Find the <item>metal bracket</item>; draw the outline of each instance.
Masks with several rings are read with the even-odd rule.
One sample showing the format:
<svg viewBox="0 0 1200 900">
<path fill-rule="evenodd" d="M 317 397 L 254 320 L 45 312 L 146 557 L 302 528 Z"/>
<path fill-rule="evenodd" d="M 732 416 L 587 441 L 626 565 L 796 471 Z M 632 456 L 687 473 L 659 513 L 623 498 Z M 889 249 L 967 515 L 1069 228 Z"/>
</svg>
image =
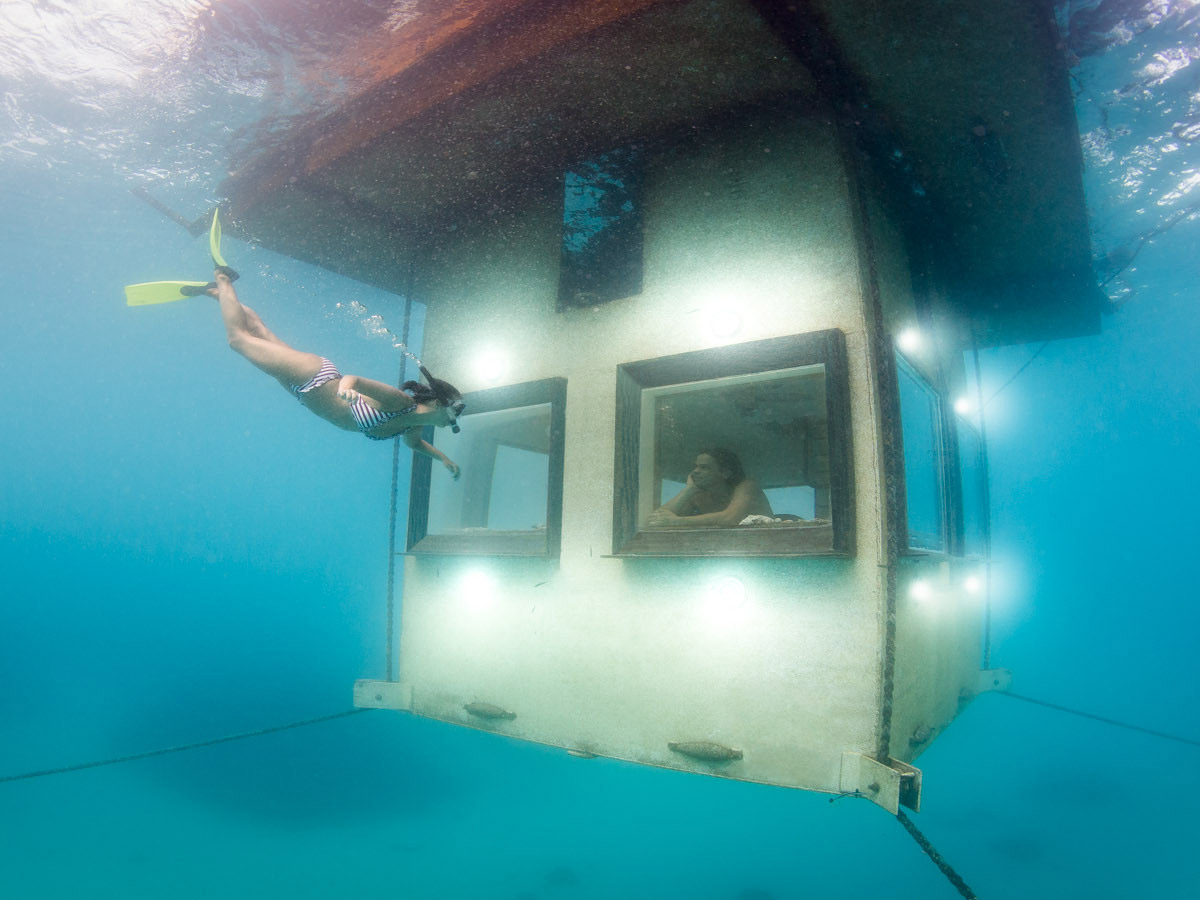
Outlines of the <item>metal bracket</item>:
<svg viewBox="0 0 1200 900">
<path fill-rule="evenodd" d="M 846 751 L 842 755 L 839 788 L 845 794 L 855 794 L 865 797 L 893 814 L 898 814 L 901 804 L 918 813 L 920 808 L 921 780 L 921 770 L 890 757 L 886 765 L 873 758 L 854 752 Z"/>
<path fill-rule="evenodd" d="M 1010 669 L 998 668 L 980 670 L 976 687 L 976 695 L 992 691 L 1006 691 L 1010 688 L 1012 680 L 1012 673 Z"/>
<path fill-rule="evenodd" d="M 354 683 L 353 701 L 355 708 L 372 709 L 387 709 L 412 711 L 412 687 L 407 683 L 360 679 Z"/>
</svg>

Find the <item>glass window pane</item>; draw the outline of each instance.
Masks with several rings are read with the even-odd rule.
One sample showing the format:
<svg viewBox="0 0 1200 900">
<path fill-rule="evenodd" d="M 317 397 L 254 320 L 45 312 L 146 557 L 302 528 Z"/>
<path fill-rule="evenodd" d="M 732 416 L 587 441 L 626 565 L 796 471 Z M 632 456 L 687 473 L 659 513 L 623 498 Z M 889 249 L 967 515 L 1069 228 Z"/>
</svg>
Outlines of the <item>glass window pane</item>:
<svg viewBox="0 0 1200 900">
<path fill-rule="evenodd" d="M 703 450 L 729 451 L 735 456 L 746 478 L 763 494 L 750 514 L 793 521 L 830 519 L 830 461 L 824 365 L 816 365 L 646 389 L 642 396 L 643 453 L 639 473 L 639 521 L 644 528 L 651 512 L 681 493 Z M 728 481 L 722 473 L 723 483 L 700 493 L 700 505 L 689 506 L 685 519 L 702 513 L 705 499 L 729 493 Z"/>
<path fill-rule="evenodd" d="M 428 535 L 446 535 L 479 532 L 531 532 L 545 529 L 547 512 L 551 419 L 550 403 L 469 415 L 469 425 L 456 435 L 444 430 L 437 435 L 437 447 L 462 466 L 462 477 L 455 481 L 436 468 L 430 484 Z"/>
<path fill-rule="evenodd" d="M 544 528 L 547 510 L 546 490 L 549 468 L 549 452 L 538 452 L 501 444 L 497 451 L 492 488 L 488 511 L 488 528 L 492 530 L 536 530 Z"/>
<path fill-rule="evenodd" d="M 897 364 L 903 441 L 909 539 L 909 547 L 932 550 L 945 550 L 941 474 L 942 456 L 937 394 L 901 357 L 897 356 Z"/>
<path fill-rule="evenodd" d="M 764 489 L 773 510 L 786 510 L 791 511 L 802 519 L 809 520 L 816 519 L 816 490 L 811 484 L 785 487 Z"/>
</svg>

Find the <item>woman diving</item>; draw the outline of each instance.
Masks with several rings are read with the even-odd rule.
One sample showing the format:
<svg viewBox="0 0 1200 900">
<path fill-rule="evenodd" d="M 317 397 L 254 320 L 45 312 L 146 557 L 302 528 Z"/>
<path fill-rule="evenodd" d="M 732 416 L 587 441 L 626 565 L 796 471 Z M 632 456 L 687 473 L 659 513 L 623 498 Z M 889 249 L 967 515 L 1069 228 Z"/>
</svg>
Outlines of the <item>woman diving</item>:
<svg viewBox="0 0 1200 900">
<path fill-rule="evenodd" d="M 460 392 L 447 382 L 432 377 L 423 366 L 419 367 L 428 384 L 409 381 L 401 389 L 356 375 L 342 375 L 330 360 L 291 347 L 272 333 L 254 311 L 240 302 L 232 283 L 233 271 L 222 265 L 215 270 L 214 284 L 205 291 L 218 300 L 230 347 L 294 394 L 305 408 L 342 429 L 359 432 L 373 440 L 386 440 L 400 435 L 411 449 L 440 461 L 456 480 L 460 475 L 460 467 L 438 449 L 421 438 L 421 427 L 430 425 L 458 430 L 457 419 L 464 408 Z"/>
</svg>

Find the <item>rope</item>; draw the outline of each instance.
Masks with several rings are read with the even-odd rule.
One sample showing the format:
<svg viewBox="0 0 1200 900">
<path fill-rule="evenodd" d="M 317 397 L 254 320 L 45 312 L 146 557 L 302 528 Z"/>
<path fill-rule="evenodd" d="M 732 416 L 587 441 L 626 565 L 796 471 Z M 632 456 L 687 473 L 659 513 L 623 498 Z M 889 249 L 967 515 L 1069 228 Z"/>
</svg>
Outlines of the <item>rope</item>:
<svg viewBox="0 0 1200 900">
<path fill-rule="evenodd" d="M 1127 723 L 1040 700 L 1012 693 L 1008 691 L 997 691 L 997 693 L 1027 702 L 1119 727 L 1193 746 L 1200 746 L 1200 741 L 1171 734 Z"/>
<path fill-rule="evenodd" d="M 388 553 L 387 576 L 385 642 L 385 664 L 386 680 L 390 682 L 394 681 L 394 663 L 395 593 L 395 567 L 397 520 L 398 476 L 400 453 L 400 440 L 393 440 L 393 451 L 388 534 Z"/>
<path fill-rule="evenodd" d="M 385 658 L 386 681 L 391 682 L 395 680 L 394 667 L 395 601 L 395 570 L 399 483 L 400 440 L 393 440 L 393 450 L 388 537 L 388 555 L 386 611 Z M 410 337 L 410 329 L 412 313 L 412 304 L 411 293 L 413 268 L 411 264 L 406 289 L 404 323 L 402 331 L 402 341 L 407 342 Z M 400 366 L 399 385 L 405 381 L 407 362 L 402 360 Z"/>
<path fill-rule="evenodd" d="M 1130 267 L 1142 249 L 1154 238 L 1173 228 L 1175 225 L 1200 211 L 1200 202 L 1177 210 L 1162 223 L 1147 231 L 1135 236 L 1136 245 L 1132 251 L 1128 251 L 1117 259 L 1121 264 L 1110 272 L 1100 283 L 1101 288 L 1105 287 L 1123 272 Z M 1112 259 L 1111 252 L 1105 261 Z"/>
<path fill-rule="evenodd" d="M 977 896 L 959 875 L 932 845 L 903 811 L 899 811 L 896 817 L 930 859 L 956 888 L 961 896 L 970 900 L 978 900 Z"/>
<path fill-rule="evenodd" d="M 369 711 L 365 709 L 353 709 L 342 712 L 295 722 L 188 744 L 158 749 L 120 757 L 0 777 L 0 783 L 19 781 L 144 759 L 261 736 L 346 717 Z"/>
<path fill-rule="evenodd" d="M 1023 373 L 1040 355 L 1051 343 L 1049 340 L 1042 344 L 1022 366 L 998 389 L 989 397 L 984 406 L 988 405 Z"/>
</svg>

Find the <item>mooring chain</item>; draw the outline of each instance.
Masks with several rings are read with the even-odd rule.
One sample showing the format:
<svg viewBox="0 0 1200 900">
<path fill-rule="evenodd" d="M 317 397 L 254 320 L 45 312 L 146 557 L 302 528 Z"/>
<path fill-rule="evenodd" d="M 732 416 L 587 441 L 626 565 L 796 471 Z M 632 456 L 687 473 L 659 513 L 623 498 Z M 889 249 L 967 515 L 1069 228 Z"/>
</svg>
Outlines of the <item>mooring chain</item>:
<svg viewBox="0 0 1200 900">
<path fill-rule="evenodd" d="M 942 872 L 958 891 L 960 895 L 968 900 L 978 900 L 977 896 L 962 878 L 931 844 L 903 811 L 898 811 L 896 817 L 926 854 Z"/>
</svg>

